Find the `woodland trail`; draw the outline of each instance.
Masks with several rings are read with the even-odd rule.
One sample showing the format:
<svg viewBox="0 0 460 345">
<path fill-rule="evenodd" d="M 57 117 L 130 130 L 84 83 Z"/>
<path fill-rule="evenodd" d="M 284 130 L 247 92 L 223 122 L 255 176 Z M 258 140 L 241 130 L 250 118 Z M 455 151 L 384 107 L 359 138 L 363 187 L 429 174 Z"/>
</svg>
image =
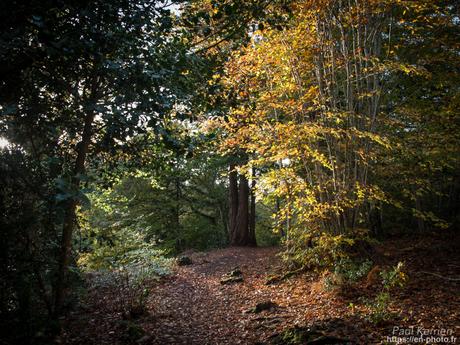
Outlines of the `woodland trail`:
<svg viewBox="0 0 460 345">
<path fill-rule="evenodd" d="M 275 270 L 278 264 L 274 248 L 229 248 L 205 254 L 191 255 L 194 264 L 180 267 L 173 278 L 158 286 L 156 290 L 152 292 L 152 298 L 149 302 L 155 319 L 148 326 L 155 335 L 155 344 L 225 344 L 252 343 L 258 340 L 260 332 L 255 332 L 255 325 L 263 332 L 262 322 L 251 321 L 254 316 L 243 312 L 258 303 L 267 300 L 276 300 L 274 293 L 275 287 L 270 288 L 264 286 L 267 273 Z M 224 285 L 220 283 L 221 276 L 237 267 L 243 272 L 243 282 Z M 271 322 L 286 317 L 286 313 L 281 311 L 268 318 Z"/>
<path fill-rule="evenodd" d="M 193 264 L 176 268 L 174 273 L 152 286 L 147 303 L 148 314 L 134 321 L 144 330 L 143 335 L 136 340 L 126 340 L 126 328 L 120 321 L 120 316 L 115 312 L 101 310 L 101 304 L 110 304 L 110 298 L 96 296 L 105 292 L 97 291 L 91 297 L 94 305 L 73 315 L 69 320 L 67 333 L 61 343 L 71 344 L 269 344 L 273 336 L 289 328 L 306 326 L 315 328 L 329 335 L 347 339 L 349 344 L 382 344 L 395 325 L 402 327 L 447 328 L 453 329 L 456 336 L 460 335 L 460 283 L 420 273 L 422 269 L 450 276 L 460 276 L 460 263 L 458 240 L 441 239 L 428 242 L 423 240 L 401 247 L 398 241 L 389 241 L 378 249 L 383 264 L 393 265 L 399 260 L 406 261 L 409 278 L 407 286 L 392 295 L 390 311 L 396 315 L 389 321 L 377 325 L 369 321 L 363 313 L 366 309 L 363 301 L 374 297 L 377 290 L 365 288 L 365 281 L 339 290 L 327 291 L 313 274 L 298 275 L 275 285 L 266 285 L 267 275 L 280 271 L 280 260 L 276 255 L 278 248 L 227 248 L 204 253 L 191 253 Z M 243 273 L 243 282 L 224 285 L 220 283 L 221 276 L 238 267 Z M 258 313 L 247 312 L 257 304 L 266 301 L 277 303 L 278 307 Z"/>
</svg>

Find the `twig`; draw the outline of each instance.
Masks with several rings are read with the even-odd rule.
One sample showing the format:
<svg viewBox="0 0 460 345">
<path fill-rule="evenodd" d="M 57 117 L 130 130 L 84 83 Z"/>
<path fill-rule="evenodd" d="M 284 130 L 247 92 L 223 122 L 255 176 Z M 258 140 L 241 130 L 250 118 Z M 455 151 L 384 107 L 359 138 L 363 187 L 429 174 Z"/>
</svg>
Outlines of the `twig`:
<svg viewBox="0 0 460 345">
<path fill-rule="evenodd" d="M 281 282 L 282 281 L 298 274 L 304 272 L 306 268 L 305 266 L 302 267 L 293 271 L 290 271 L 280 276 L 279 275 L 273 276 L 269 278 L 268 279 L 265 284 L 268 285 L 269 285 Z"/>
<path fill-rule="evenodd" d="M 452 281 L 460 281 L 460 278 L 454 278 L 446 277 L 436 273 L 424 271 L 420 271 L 420 273 L 431 275 L 445 280 Z"/>
</svg>

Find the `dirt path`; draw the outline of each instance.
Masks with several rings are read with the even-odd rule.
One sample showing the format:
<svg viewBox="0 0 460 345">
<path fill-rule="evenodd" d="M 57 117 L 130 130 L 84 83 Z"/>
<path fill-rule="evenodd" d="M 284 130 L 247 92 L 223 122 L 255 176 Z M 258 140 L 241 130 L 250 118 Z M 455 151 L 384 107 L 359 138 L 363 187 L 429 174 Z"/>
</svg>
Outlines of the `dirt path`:
<svg viewBox="0 0 460 345">
<path fill-rule="evenodd" d="M 202 255 L 192 255 L 193 265 L 180 267 L 174 277 L 158 287 L 153 292 L 149 304 L 154 318 L 151 323 L 147 323 L 145 327 L 155 335 L 152 344 L 245 344 L 252 343 L 258 340 L 258 336 L 254 326 L 260 326 L 260 322 L 256 323 L 253 316 L 243 312 L 264 300 L 276 300 L 273 295 L 274 289 L 263 287 L 267 273 L 275 271 L 279 261 L 275 256 L 276 249 L 270 248 L 229 248 Z M 221 276 L 237 267 L 243 272 L 243 282 L 224 285 L 220 283 Z M 279 318 L 285 316 L 283 312 L 275 314 Z"/>
<path fill-rule="evenodd" d="M 451 240 L 414 241 L 404 247 L 401 240 L 389 241 L 378 249 L 384 264 L 393 265 L 400 260 L 405 261 L 410 280 L 406 287 L 393 294 L 389 310 L 395 315 L 390 321 L 375 325 L 367 319 L 365 300 L 374 298 L 377 290 L 365 289 L 364 282 L 338 290 L 328 291 L 311 275 L 296 276 L 276 285 L 265 285 L 267 275 L 277 271 L 280 263 L 275 248 L 229 248 L 191 255 L 194 264 L 177 268 L 175 273 L 153 286 L 147 304 L 148 314 L 133 321 L 145 331 L 136 341 L 126 337 L 126 324 L 120 321 L 120 314 L 103 308 L 111 303 L 106 291 L 97 291 L 88 297 L 91 302 L 88 308 L 77 312 L 69 317 L 68 326 L 61 343 L 70 344 L 109 344 L 113 345 L 124 344 L 268 344 L 271 336 L 296 326 L 314 327 L 331 335 L 347 339 L 349 344 L 382 344 L 386 337 L 390 335 L 394 326 L 405 327 L 413 326 L 428 329 L 439 328 L 452 329 L 455 336 L 460 336 L 460 283 L 421 273 L 427 271 L 452 277 L 460 277 L 460 260 L 458 239 Z M 221 276 L 238 266 L 243 273 L 244 282 L 225 285 L 220 284 Z M 257 303 L 271 301 L 280 307 L 258 313 L 245 312 Z"/>
</svg>

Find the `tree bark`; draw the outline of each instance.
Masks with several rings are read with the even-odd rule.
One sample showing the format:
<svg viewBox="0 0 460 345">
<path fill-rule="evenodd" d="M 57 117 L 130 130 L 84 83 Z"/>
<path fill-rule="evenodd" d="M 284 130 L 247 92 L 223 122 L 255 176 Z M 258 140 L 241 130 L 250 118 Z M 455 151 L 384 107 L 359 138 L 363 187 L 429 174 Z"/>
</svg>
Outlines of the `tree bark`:
<svg viewBox="0 0 460 345">
<path fill-rule="evenodd" d="M 245 175 L 240 175 L 236 172 L 234 164 L 230 165 L 229 180 L 229 234 L 230 244 L 236 246 L 256 246 L 255 233 L 251 231 L 255 230 L 255 197 L 251 199 L 254 206 L 254 211 L 250 211 L 250 194 L 249 182 Z M 254 219 L 252 221 L 252 215 L 254 215 Z"/>
<path fill-rule="evenodd" d="M 176 233 L 176 237 L 175 246 L 177 251 L 183 250 L 182 249 L 183 242 L 182 239 L 182 230 L 180 220 L 180 211 L 181 189 L 180 182 L 179 178 L 175 178 L 174 182 L 175 190 L 175 195 L 174 216 L 174 225 Z"/>
<path fill-rule="evenodd" d="M 62 233 L 61 246 L 57 276 L 55 287 L 54 314 L 56 317 L 60 314 L 65 294 L 65 280 L 68 269 L 71 250 L 71 245 L 72 235 L 76 221 L 76 209 L 78 202 L 74 197 L 68 203 L 66 208 Z M 80 185 L 80 175 L 84 173 L 85 169 L 85 163 L 86 157 L 91 140 L 92 132 L 92 126 L 95 114 L 94 110 L 90 110 L 85 117 L 85 121 L 81 140 L 77 147 L 77 156 L 74 167 L 73 175 L 71 181 L 71 189 L 78 192 Z"/>
<path fill-rule="evenodd" d="M 424 232 L 425 230 L 425 223 L 423 219 L 423 218 L 418 215 L 416 217 L 418 231 L 420 232 Z M 420 196 L 416 195 L 415 196 L 415 208 L 418 213 L 422 214 L 423 210 Z"/>
<path fill-rule="evenodd" d="M 238 206 L 238 176 L 234 164 L 231 164 L 229 170 L 229 213 L 228 232 L 229 242 L 233 245 L 233 238 L 237 228 Z"/>
<path fill-rule="evenodd" d="M 239 177 L 238 200 L 238 207 L 237 220 L 236 227 L 232 243 L 234 245 L 242 245 L 240 246 L 248 245 L 249 239 L 249 186 L 248 181 L 245 175 L 241 174 Z"/>
<path fill-rule="evenodd" d="M 255 191 L 256 185 L 255 174 L 255 170 L 253 167 L 252 172 L 252 178 L 250 192 L 250 203 L 249 224 L 249 228 L 248 245 L 253 246 L 257 246 L 256 237 L 256 200 Z"/>
</svg>

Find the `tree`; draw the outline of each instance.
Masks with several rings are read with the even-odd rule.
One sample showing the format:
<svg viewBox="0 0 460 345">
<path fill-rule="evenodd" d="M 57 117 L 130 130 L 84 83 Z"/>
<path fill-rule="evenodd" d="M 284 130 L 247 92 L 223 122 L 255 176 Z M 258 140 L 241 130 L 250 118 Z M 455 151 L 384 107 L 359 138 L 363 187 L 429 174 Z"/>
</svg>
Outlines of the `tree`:
<svg viewBox="0 0 460 345">
<path fill-rule="evenodd" d="M 458 4 L 451 1 L 434 2 L 424 1 L 415 3 L 403 2 L 393 12 L 393 34 L 388 51 L 394 59 L 408 64 L 411 68 L 410 73 L 393 73 L 388 81 L 388 90 L 385 100 L 387 117 L 382 131 L 391 138 L 395 148 L 391 156 L 381 154 L 381 168 L 376 172 L 389 194 L 400 201 L 400 207 L 396 208 L 389 206 L 383 211 L 395 221 L 387 220 L 387 229 L 403 226 L 416 229 L 420 232 L 429 229 L 438 228 L 455 227 L 458 222 L 456 218 L 459 193 L 458 126 L 459 113 L 456 109 L 458 102 L 459 93 L 458 82 L 460 77 L 457 39 L 460 33 L 460 24 L 457 19 L 458 13 Z"/>
<path fill-rule="evenodd" d="M 252 181 L 251 186 L 250 187 L 248 179 L 243 173 L 238 173 L 236 164 L 231 164 L 229 174 L 229 232 L 230 244 L 238 246 L 256 246 L 255 227 L 256 214 L 255 183 L 254 175 Z"/>
<path fill-rule="evenodd" d="M 419 225 L 428 220 L 433 225 L 443 226 L 443 222 L 427 209 L 427 199 L 436 191 L 422 187 L 429 180 L 439 183 L 440 175 L 450 170 L 446 165 L 458 166 L 457 155 L 452 149 L 457 139 L 452 133 L 453 117 L 445 117 L 444 129 L 439 128 L 439 119 L 426 121 L 419 106 L 439 103 L 434 93 L 443 94 L 444 100 L 454 100 L 459 88 L 434 83 L 427 78 L 427 69 L 411 60 L 424 56 L 426 65 L 432 69 L 430 51 L 439 59 L 448 58 L 455 72 L 457 60 L 455 44 L 445 37 L 458 30 L 458 21 L 453 17 L 456 10 L 454 5 L 439 6 L 431 3 L 372 1 L 347 2 L 319 1 L 311 2 L 294 2 L 291 6 L 294 15 L 285 27 L 280 29 L 267 28 L 254 32 L 251 44 L 234 53 L 227 64 L 223 83 L 236 100 L 232 105 L 227 119 L 221 122 L 225 135 L 222 145 L 224 150 L 242 151 L 251 158 L 239 170 L 248 171 L 254 166 L 264 172 L 258 178 L 259 190 L 278 199 L 277 223 L 279 230 L 287 232 L 285 241 L 293 253 L 313 253 L 295 256 L 307 264 L 319 256 L 336 255 L 332 252 L 318 254 L 322 246 L 335 244 L 346 246 L 368 230 L 378 234 L 382 231 L 383 209 L 403 210 L 405 220 L 415 215 Z M 444 148 L 428 149 L 442 131 L 448 143 Z M 421 92 L 416 78 L 426 81 L 426 89 Z M 421 168 L 416 170 L 409 168 L 412 163 Z M 396 191 L 406 190 L 406 198 Z M 398 160 L 402 171 L 393 165 Z M 437 153 L 450 158 L 441 160 Z M 431 39 L 438 34 L 445 39 Z M 408 107 L 411 98 L 415 103 Z M 414 138 L 420 138 L 427 146 Z M 404 186 L 414 186 L 408 190 Z"/>
<path fill-rule="evenodd" d="M 195 110 L 202 113 L 204 118 L 213 120 L 222 117 L 226 117 L 231 107 L 238 100 L 223 87 L 221 80 L 224 66 L 231 52 L 250 41 L 251 35 L 257 27 L 270 26 L 280 26 L 289 16 L 290 10 L 287 5 L 291 2 L 284 0 L 270 1 L 262 0 L 240 1 L 215 1 L 203 0 L 189 3 L 183 8 L 183 24 L 186 29 L 196 33 L 192 39 L 192 47 L 200 54 L 205 55 L 211 68 L 207 68 L 207 79 L 197 94 L 198 100 L 195 105 Z M 252 179 L 251 189 L 249 185 L 248 178 L 243 174 L 238 173 L 237 168 L 241 160 L 245 160 L 244 153 L 226 152 L 225 154 L 230 162 L 228 175 L 229 193 L 229 213 L 228 217 L 229 229 L 229 241 L 234 245 L 256 246 L 255 229 L 256 210 L 255 185 L 255 178 Z"/>
<path fill-rule="evenodd" d="M 58 167 L 52 176 L 47 176 L 50 182 L 56 177 L 56 201 L 63 213 L 62 219 L 56 225 L 62 230 L 59 266 L 54 286 L 54 314 L 59 314 L 63 302 L 66 272 L 69 264 L 72 234 L 76 223 L 76 211 L 79 204 L 87 199 L 81 191 L 81 182 L 86 179 L 85 170 L 88 160 L 103 152 L 112 152 L 122 147 L 134 136 L 150 128 L 156 128 L 165 114 L 169 112 L 180 95 L 185 81 L 179 78 L 189 61 L 185 57 L 186 50 L 178 32 L 173 30 L 174 19 L 166 1 L 100 1 L 57 4 L 52 3 L 37 3 L 29 8 L 16 7 L 15 3 L 6 3 L 8 18 L 4 18 L 2 36 L 2 79 L 2 135 L 26 151 L 29 156 L 47 169 L 51 159 Z"/>
<path fill-rule="evenodd" d="M 79 211 L 80 236 L 79 243 L 79 263 L 87 269 L 116 268 L 123 265 L 126 257 L 135 257 L 138 251 L 149 252 L 162 251 L 169 254 L 177 254 L 186 249 L 194 248 L 201 250 L 227 245 L 226 228 L 226 216 L 227 212 L 226 187 L 221 177 L 223 161 L 209 150 L 209 137 L 195 137 L 179 124 L 175 122 L 175 128 L 170 130 L 170 134 L 178 146 L 171 147 L 166 140 L 155 140 L 154 144 L 143 148 L 141 163 L 133 166 L 121 160 L 118 161 L 120 172 L 114 182 L 105 186 L 99 181 L 92 181 L 94 191 L 88 195 L 92 204 L 91 209 Z M 112 179 L 109 175 L 103 178 Z"/>
</svg>

